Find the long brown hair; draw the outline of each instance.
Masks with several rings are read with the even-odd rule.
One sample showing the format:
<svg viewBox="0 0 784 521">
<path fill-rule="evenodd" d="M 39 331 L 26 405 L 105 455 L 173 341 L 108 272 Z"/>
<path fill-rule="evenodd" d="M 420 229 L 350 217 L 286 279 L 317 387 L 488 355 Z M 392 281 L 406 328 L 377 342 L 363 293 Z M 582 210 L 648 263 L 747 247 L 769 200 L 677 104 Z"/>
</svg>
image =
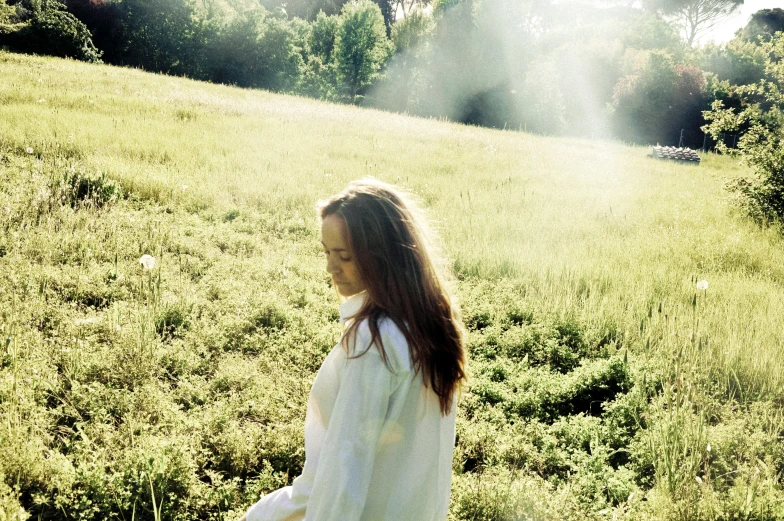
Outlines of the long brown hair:
<svg viewBox="0 0 784 521">
<path fill-rule="evenodd" d="M 428 230 L 417 206 L 411 199 L 393 186 L 372 179 L 351 182 L 345 191 L 319 203 L 318 208 L 321 220 L 334 213 L 345 222 L 359 272 L 366 286 L 367 298 L 343 337 L 345 341 L 356 336 L 356 329 L 363 319 L 367 319 L 371 335 L 371 346 L 375 343 L 385 363 L 388 359 L 380 337 L 379 320 L 384 317 L 391 319 L 405 336 L 415 372 L 422 371 L 424 382 L 438 395 L 442 416 L 450 413 L 453 399 L 465 377 L 464 332 L 459 310 L 445 283 L 444 277 L 433 256 L 433 234 Z"/>
</svg>

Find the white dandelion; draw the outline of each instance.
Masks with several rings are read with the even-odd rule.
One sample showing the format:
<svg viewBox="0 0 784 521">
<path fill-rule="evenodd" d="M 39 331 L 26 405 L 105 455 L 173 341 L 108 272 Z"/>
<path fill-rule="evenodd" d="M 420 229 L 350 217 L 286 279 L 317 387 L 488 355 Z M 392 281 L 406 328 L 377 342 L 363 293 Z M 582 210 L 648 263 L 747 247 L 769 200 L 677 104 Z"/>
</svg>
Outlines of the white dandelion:
<svg viewBox="0 0 784 521">
<path fill-rule="evenodd" d="M 704 291 L 708 289 L 708 281 L 706 280 L 701 280 L 697 282 L 696 287 L 699 291 L 700 290 Z"/>
<path fill-rule="evenodd" d="M 44 103 L 45 101 L 46 100 L 42 98 L 38 100 L 38 103 Z"/>
<path fill-rule="evenodd" d="M 32 154 L 34 153 L 34 149 L 32 147 L 28 147 L 27 146 L 26 151 L 28 154 Z"/>
<path fill-rule="evenodd" d="M 188 185 L 184 184 L 182 186 L 182 191 L 184 192 L 188 189 Z"/>
<path fill-rule="evenodd" d="M 146 270 L 151 270 L 156 266 L 156 261 L 154 257 L 148 254 L 144 254 L 139 260 L 141 266 Z"/>
</svg>

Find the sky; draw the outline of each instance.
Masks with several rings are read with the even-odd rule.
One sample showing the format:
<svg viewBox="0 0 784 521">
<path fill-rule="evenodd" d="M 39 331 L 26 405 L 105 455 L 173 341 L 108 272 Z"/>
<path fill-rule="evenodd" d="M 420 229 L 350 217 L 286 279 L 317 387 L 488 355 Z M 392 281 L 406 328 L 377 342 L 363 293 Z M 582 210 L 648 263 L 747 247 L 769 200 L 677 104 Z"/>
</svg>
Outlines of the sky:
<svg viewBox="0 0 784 521">
<path fill-rule="evenodd" d="M 712 40 L 719 43 L 728 41 L 733 38 L 735 31 L 746 25 L 752 14 L 761 9 L 770 8 L 784 8 L 784 0 L 745 0 L 744 4 L 737 10 L 735 14 L 724 22 L 714 27 L 710 32 L 705 34 L 698 43 L 706 43 Z"/>
</svg>

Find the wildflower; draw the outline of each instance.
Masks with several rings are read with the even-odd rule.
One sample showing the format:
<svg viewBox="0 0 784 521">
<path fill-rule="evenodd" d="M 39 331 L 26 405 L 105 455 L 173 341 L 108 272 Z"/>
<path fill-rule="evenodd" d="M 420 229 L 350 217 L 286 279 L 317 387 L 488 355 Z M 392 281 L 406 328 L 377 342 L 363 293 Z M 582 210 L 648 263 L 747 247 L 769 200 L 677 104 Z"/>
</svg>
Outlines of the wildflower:
<svg viewBox="0 0 784 521">
<path fill-rule="evenodd" d="M 709 452 L 710 454 L 711 450 L 711 445 L 709 442 L 707 445 L 707 452 Z"/>
<path fill-rule="evenodd" d="M 34 149 L 32 147 L 28 147 L 27 146 L 26 151 L 28 154 L 32 154 L 34 153 Z"/>
<path fill-rule="evenodd" d="M 697 483 L 702 484 L 703 481 L 702 480 L 699 476 L 695 476 L 695 481 L 696 479 Z"/>
<path fill-rule="evenodd" d="M 38 103 L 44 103 L 45 101 L 46 100 L 42 98 L 38 100 Z"/>
<path fill-rule="evenodd" d="M 188 185 L 184 184 L 182 186 L 182 191 L 184 192 L 188 189 Z"/>
<path fill-rule="evenodd" d="M 698 290 L 700 290 L 704 291 L 708 289 L 708 281 L 706 280 L 701 280 L 697 282 L 696 286 Z"/>
<path fill-rule="evenodd" d="M 142 267 L 147 270 L 152 270 L 155 266 L 156 262 L 155 258 L 148 254 L 144 254 L 139 260 Z"/>
</svg>

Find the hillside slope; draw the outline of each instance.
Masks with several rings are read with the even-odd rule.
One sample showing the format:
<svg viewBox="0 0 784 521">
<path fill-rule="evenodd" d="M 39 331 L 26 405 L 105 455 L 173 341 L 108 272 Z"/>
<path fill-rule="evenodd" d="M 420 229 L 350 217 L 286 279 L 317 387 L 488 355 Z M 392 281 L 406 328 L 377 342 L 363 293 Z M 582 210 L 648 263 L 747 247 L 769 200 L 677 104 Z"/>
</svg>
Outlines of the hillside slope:
<svg viewBox="0 0 784 521">
<path fill-rule="evenodd" d="M 314 202 L 343 188 L 349 180 L 369 176 L 402 185 L 420 196 L 442 237 L 468 326 L 471 384 L 460 405 L 451 515 L 454 519 L 784 519 L 784 419 L 782 412 L 784 242 L 776 230 L 760 230 L 734 211 L 722 184 L 745 171 L 732 159 L 708 155 L 699 167 L 650 160 L 647 149 L 476 128 L 103 66 L 0 52 L 0 324 L 5 339 L 0 370 L 0 508 L 8 517 L 52 519 L 233 519 L 262 493 L 292 481 L 304 461 L 302 424 L 308 389 L 320 362 L 338 338 L 337 301 L 323 268 L 314 213 Z M 151 271 L 138 264 L 145 253 L 157 259 Z"/>
</svg>

